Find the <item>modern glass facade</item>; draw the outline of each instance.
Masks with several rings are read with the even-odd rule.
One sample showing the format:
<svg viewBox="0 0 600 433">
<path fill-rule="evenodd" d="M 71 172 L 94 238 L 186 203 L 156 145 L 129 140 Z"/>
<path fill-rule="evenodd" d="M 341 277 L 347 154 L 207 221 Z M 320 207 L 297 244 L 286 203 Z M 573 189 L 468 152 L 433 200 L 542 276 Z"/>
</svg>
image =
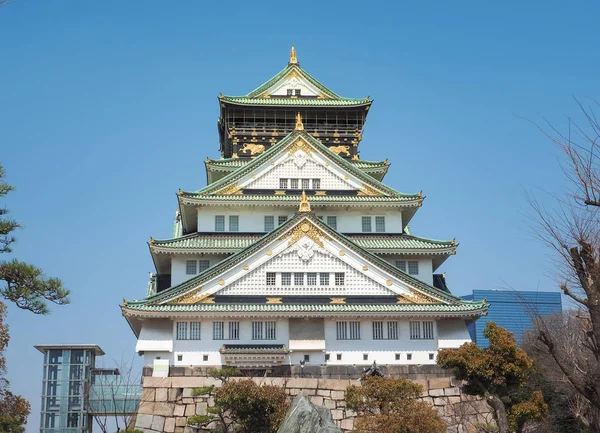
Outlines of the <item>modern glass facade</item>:
<svg viewBox="0 0 600 433">
<path fill-rule="evenodd" d="M 91 369 L 95 366 L 95 357 L 105 354 L 98 346 L 88 345 L 67 345 L 63 346 L 36 346 L 44 355 L 40 433 L 62 433 L 91 432 L 91 416 L 88 411 L 86 394 L 90 385 Z"/>
<path fill-rule="evenodd" d="M 463 296 L 463 299 L 480 302 L 484 300 L 489 304 L 488 314 L 480 318 L 468 326 L 472 340 L 480 347 L 488 347 L 489 341 L 482 335 L 487 323 L 492 321 L 514 333 L 516 340 L 520 345 L 524 332 L 532 328 L 532 321 L 534 317 L 558 314 L 562 311 L 561 294 L 557 292 L 509 291 L 493 290 L 474 290 L 472 295 Z"/>
</svg>

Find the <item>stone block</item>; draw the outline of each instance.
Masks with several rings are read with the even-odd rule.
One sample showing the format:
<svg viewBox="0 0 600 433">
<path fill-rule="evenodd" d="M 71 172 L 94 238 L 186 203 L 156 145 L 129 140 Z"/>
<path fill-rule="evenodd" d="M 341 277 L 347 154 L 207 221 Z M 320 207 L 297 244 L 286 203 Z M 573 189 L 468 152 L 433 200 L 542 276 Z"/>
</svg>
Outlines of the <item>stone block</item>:
<svg viewBox="0 0 600 433">
<path fill-rule="evenodd" d="M 162 432 L 164 427 L 165 421 L 165 417 L 155 415 L 152 422 L 151 429 L 160 432 Z"/>
<path fill-rule="evenodd" d="M 184 427 L 184 433 L 196 433 L 197 431 L 198 430 L 194 427 L 188 425 Z"/>
<path fill-rule="evenodd" d="M 205 386 L 208 378 L 200 377 L 190 377 L 183 376 L 179 377 L 172 377 L 171 387 L 176 388 L 194 388 L 201 387 Z"/>
<path fill-rule="evenodd" d="M 345 391 L 349 384 L 349 380 L 323 379 L 318 379 L 318 389 L 326 389 L 338 391 Z"/>
<path fill-rule="evenodd" d="M 341 420 L 340 427 L 344 430 L 352 430 L 354 425 L 354 419 L 352 418 L 348 418 Z"/>
<path fill-rule="evenodd" d="M 294 378 L 289 379 L 287 387 L 291 388 L 312 389 L 316 389 L 318 386 L 318 379 L 304 378 Z"/>
<path fill-rule="evenodd" d="M 158 377 L 144 377 L 143 380 L 143 387 L 146 388 L 166 388 L 171 387 L 171 379 L 173 378 L 168 377 L 164 378 Z"/>
<path fill-rule="evenodd" d="M 182 426 L 180 427 L 176 426 L 175 428 L 175 432 L 173 433 L 184 433 L 184 427 Z"/>
<path fill-rule="evenodd" d="M 298 395 L 301 391 L 300 389 L 295 388 L 289 389 L 288 387 L 287 391 L 289 392 L 287 392 L 290 396 L 294 396 Z"/>
<path fill-rule="evenodd" d="M 323 406 L 329 409 L 334 409 L 337 407 L 335 401 L 328 398 L 324 398 Z"/>
<path fill-rule="evenodd" d="M 182 394 L 182 389 L 180 388 L 169 388 L 168 391 L 168 401 L 173 402 L 180 398 Z"/>
<path fill-rule="evenodd" d="M 138 414 L 147 414 L 152 415 L 154 412 L 154 402 L 146 402 L 142 401 L 139 406 L 138 410 Z"/>
<path fill-rule="evenodd" d="M 436 406 L 445 406 L 448 402 L 447 398 L 445 397 L 437 397 L 433 398 L 433 404 Z"/>
<path fill-rule="evenodd" d="M 433 405 L 433 398 L 429 397 L 423 397 L 425 398 L 421 398 L 421 402 L 422 401 L 430 405 Z"/>
<path fill-rule="evenodd" d="M 314 405 L 318 406 L 322 406 L 323 404 L 323 397 L 317 396 L 310 396 L 310 400 Z"/>
<path fill-rule="evenodd" d="M 160 402 L 164 402 L 168 400 L 168 389 L 166 388 L 156 388 L 155 391 L 155 401 Z"/>
<path fill-rule="evenodd" d="M 179 416 L 184 416 L 185 412 L 185 405 L 181 404 L 177 404 L 174 409 L 174 416 L 178 417 Z"/>
<path fill-rule="evenodd" d="M 170 417 L 165 419 L 164 430 L 165 433 L 173 433 L 175 430 L 175 418 Z"/>
<path fill-rule="evenodd" d="M 329 390 L 322 389 L 318 389 L 317 391 L 317 395 L 320 396 L 329 398 L 331 395 L 331 391 Z"/>
<path fill-rule="evenodd" d="M 335 400 L 344 400 L 345 398 L 345 391 L 338 391 L 332 390 L 331 393 L 331 398 Z"/>
<path fill-rule="evenodd" d="M 287 383 L 288 379 L 287 378 L 279 377 L 275 377 L 273 378 L 272 379 L 272 384 L 273 386 L 284 387 L 284 388 L 287 387 Z"/>
<path fill-rule="evenodd" d="M 460 403 L 460 396 L 449 396 L 448 398 L 447 396 L 447 401 L 451 404 L 455 404 Z"/>
<path fill-rule="evenodd" d="M 445 395 L 448 396 L 460 396 L 461 392 L 460 393 L 460 388 L 456 387 L 453 387 L 449 388 L 445 388 L 444 391 Z"/>
<path fill-rule="evenodd" d="M 187 418 L 185 417 L 176 417 L 175 420 L 175 426 L 178 427 L 182 427 L 186 425 L 187 423 Z"/>
<path fill-rule="evenodd" d="M 208 406 L 206 402 L 199 402 L 201 403 L 196 403 L 196 414 L 206 414 L 207 408 Z"/>
<path fill-rule="evenodd" d="M 141 398 L 141 402 L 146 401 L 151 402 L 155 401 L 155 388 L 143 388 Z"/>
<path fill-rule="evenodd" d="M 337 409 L 335 410 L 331 410 L 332 418 L 337 421 L 338 420 L 340 420 L 344 418 L 343 410 Z"/>
<path fill-rule="evenodd" d="M 434 397 L 444 396 L 444 389 L 442 388 L 438 389 L 430 389 L 429 392 L 429 396 Z"/>
<path fill-rule="evenodd" d="M 348 417 L 356 417 L 357 415 L 357 413 L 355 411 L 348 409 L 345 411 L 345 415 L 348 419 Z"/>
<path fill-rule="evenodd" d="M 194 404 L 187 404 L 186 407 L 185 412 L 185 416 L 187 417 L 192 416 L 196 414 L 196 405 Z"/>
<path fill-rule="evenodd" d="M 136 427 L 139 428 L 150 428 L 152 424 L 153 415 L 147 414 L 138 414 L 136 420 Z"/>
<path fill-rule="evenodd" d="M 451 387 L 451 378 L 447 377 L 446 378 L 442 378 L 430 379 L 429 382 L 429 389 L 435 389 L 446 388 Z"/>
<path fill-rule="evenodd" d="M 186 397 L 188 398 L 182 398 L 182 403 L 185 404 L 193 404 L 194 402 L 194 398 L 190 397 Z"/>
<path fill-rule="evenodd" d="M 175 405 L 174 403 L 162 403 L 164 402 L 158 402 L 154 403 L 154 415 L 167 416 L 173 416 Z"/>
</svg>

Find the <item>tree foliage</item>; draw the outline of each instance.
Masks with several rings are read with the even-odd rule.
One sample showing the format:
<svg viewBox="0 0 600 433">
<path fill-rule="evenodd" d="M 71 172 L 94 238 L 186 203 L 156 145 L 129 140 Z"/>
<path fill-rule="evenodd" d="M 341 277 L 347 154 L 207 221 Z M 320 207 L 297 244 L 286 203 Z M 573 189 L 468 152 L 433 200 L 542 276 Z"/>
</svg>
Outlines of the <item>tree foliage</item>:
<svg viewBox="0 0 600 433">
<path fill-rule="evenodd" d="M 463 391 L 468 394 L 485 397 L 490 405 L 494 410 L 500 433 L 507 433 L 511 431 L 520 431 L 527 420 L 538 420 L 544 417 L 547 407 L 540 392 L 534 392 L 525 396 L 521 395 L 517 392 L 524 386 L 531 371 L 533 362 L 523 350 L 519 349 L 512 333 L 492 322 L 488 322 L 483 334 L 489 341 L 489 348 L 480 348 L 473 342 L 464 344 L 458 349 L 442 349 L 438 355 L 438 363 L 441 367 L 452 369 L 456 378 L 466 382 L 463 386 Z"/>
<path fill-rule="evenodd" d="M 446 425 L 440 418 L 437 412 L 428 404 L 419 400 L 422 390 L 422 386 L 402 378 L 373 377 L 364 377 L 360 386 L 349 386 L 346 391 L 346 404 L 349 409 L 354 410 L 358 414 L 354 425 L 356 433 L 446 433 Z"/>
</svg>

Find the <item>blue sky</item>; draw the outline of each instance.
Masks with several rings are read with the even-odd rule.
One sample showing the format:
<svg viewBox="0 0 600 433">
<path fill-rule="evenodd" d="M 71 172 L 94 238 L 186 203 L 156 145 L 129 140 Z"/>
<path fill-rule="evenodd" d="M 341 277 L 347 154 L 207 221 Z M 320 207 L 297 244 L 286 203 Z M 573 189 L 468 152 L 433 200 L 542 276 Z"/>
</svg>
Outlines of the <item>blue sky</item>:
<svg viewBox="0 0 600 433">
<path fill-rule="evenodd" d="M 389 159 L 392 165 L 385 182 L 404 192 L 424 191 L 427 198 L 411 224 L 413 234 L 442 239 L 456 238 L 461 247 L 443 267 L 454 293 L 464 295 L 473 289 L 508 287 L 527 290 L 557 290 L 547 249 L 533 238 L 525 191 L 534 191 L 547 206 L 567 187 L 559 167 L 557 149 L 521 116 L 540 120 L 542 115 L 564 129 L 566 115 L 578 115 L 573 98 L 598 98 L 599 74 L 597 19 L 600 9 L 599 2 L 506 1 L 502 2 L 296 2 L 104 1 L 100 2 L 19 0 L 0 9 L 0 159 L 16 189 L 3 203 L 23 225 L 13 255 L 43 267 L 49 275 L 60 277 L 72 292 L 72 305 L 53 309 L 51 316 L 36 317 L 11 306 L 8 319 L 12 338 L 7 354 L 13 389 L 31 400 L 33 407 L 27 432 L 37 430 L 42 358 L 32 345 L 47 343 L 97 343 L 108 353 L 104 362 L 131 356 L 136 340 L 117 308 L 122 299 L 144 297 L 148 271 L 154 270 L 146 245 L 148 238 L 169 238 L 176 207 L 176 189 L 193 190 L 205 185 L 204 158 L 218 158 L 217 94 L 245 94 L 286 66 L 290 44 L 295 44 L 301 66 L 342 96 L 374 98 L 361 147 L 362 159 Z"/>
</svg>

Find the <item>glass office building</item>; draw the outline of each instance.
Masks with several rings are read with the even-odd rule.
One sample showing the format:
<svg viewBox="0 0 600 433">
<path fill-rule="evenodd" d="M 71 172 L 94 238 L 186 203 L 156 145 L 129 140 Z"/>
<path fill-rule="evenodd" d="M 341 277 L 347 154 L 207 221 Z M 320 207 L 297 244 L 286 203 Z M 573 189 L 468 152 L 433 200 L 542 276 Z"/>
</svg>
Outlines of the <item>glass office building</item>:
<svg viewBox="0 0 600 433">
<path fill-rule="evenodd" d="M 489 305 L 488 314 L 469 324 L 468 328 L 472 339 L 479 347 L 488 347 L 489 341 L 482 335 L 487 323 L 492 321 L 514 333 L 517 342 L 521 345 L 524 332 L 532 328 L 532 319 L 537 316 L 549 316 L 562 312 L 561 293 L 557 292 L 490 290 L 473 290 L 473 294 L 461 297 L 464 299 L 479 302 L 485 301 Z"/>
<path fill-rule="evenodd" d="M 92 431 L 92 417 L 88 410 L 87 395 L 90 385 L 91 372 L 95 365 L 95 357 L 104 355 L 102 349 L 96 345 L 49 345 L 34 347 L 44 354 L 41 416 L 40 433 L 87 433 Z"/>
</svg>

